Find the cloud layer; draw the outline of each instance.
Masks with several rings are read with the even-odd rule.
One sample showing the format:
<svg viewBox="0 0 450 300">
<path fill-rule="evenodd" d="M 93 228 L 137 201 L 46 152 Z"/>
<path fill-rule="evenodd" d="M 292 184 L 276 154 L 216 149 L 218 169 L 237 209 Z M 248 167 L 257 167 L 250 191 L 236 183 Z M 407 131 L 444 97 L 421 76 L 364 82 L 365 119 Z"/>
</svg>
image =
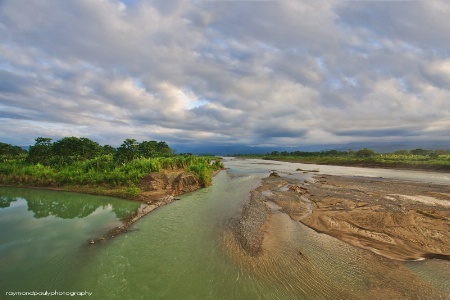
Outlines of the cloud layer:
<svg viewBox="0 0 450 300">
<path fill-rule="evenodd" d="M 59 138 L 65 136 L 84 136 L 104 144 L 119 145 L 126 137 L 141 140 L 164 140 L 171 144 L 219 144 L 259 146 L 294 146 L 312 144 L 414 140 L 447 140 L 450 136 L 450 4 L 446 1 L 297 1 L 157 0 L 151 1 L 81 0 L 51 1 L 6 0 L 0 2 L 0 141 L 29 146 L 38 135 Z"/>
</svg>

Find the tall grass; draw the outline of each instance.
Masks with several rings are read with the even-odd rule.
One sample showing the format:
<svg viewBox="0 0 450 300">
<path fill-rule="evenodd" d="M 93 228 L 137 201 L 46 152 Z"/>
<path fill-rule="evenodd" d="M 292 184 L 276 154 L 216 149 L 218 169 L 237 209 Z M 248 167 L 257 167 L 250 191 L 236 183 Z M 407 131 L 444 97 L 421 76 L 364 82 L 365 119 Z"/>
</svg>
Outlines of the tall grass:
<svg viewBox="0 0 450 300">
<path fill-rule="evenodd" d="M 331 155 L 325 156 L 321 155 L 301 156 L 281 156 L 265 155 L 260 157 L 264 159 L 273 160 L 297 162 L 323 164 L 353 166 L 383 167 L 392 168 L 403 168 L 418 169 L 435 170 L 450 171 L 450 155 L 416 155 L 408 154 L 404 155 L 394 154 L 376 154 L 370 157 L 358 157 L 354 155 Z"/>
<path fill-rule="evenodd" d="M 111 155 L 105 155 L 88 160 L 67 165 L 52 167 L 39 164 L 30 164 L 19 160 L 13 161 L 12 160 L 0 163 L 0 183 L 7 184 L 46 186 L 60 187 L 69 185 L 86 186 L 108 186 L 112 187 L 125 186 L 132 189 L 138 186 L 141 179 L 148 173 L 173 170 L 185 170 L 193 173 L 198 179 L 203 187 L 211 184 L 212 173 L 216 170 L 222 167 L 220 160 L 213 157 L 182 156 L 172 157 L 144 158 L 138 158 L 126 163 L 116 163 Z"/>
<path fill-rule="evenodd" d="M 217 165 L 217 161 L 211 161 L 210 159 L 206 158 L 204 159 L 199 159 L 196 161 L 191 163 L 186 169 L 188 171 L 193 173 L 199 182 L 201 186 L 205 187 L 211 185 L 212 181 L 212 176 L 214 171 L 219 169 L 223 166 L 218 164 Z"/>
</svg>

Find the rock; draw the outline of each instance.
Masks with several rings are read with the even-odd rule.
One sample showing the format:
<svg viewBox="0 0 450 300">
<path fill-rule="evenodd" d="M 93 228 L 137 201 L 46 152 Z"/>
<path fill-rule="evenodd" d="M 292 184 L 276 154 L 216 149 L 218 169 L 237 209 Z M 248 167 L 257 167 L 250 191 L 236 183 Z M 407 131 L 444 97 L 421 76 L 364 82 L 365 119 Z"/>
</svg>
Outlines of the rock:
<svg viewBox="0 0 450 300">
<path fill-rule="evenodd" d="M 274 170 L 273 169 L 269 175 L 269 177 L 280 177 L 280 175 Z"/>
<path fill-rule="evenodd" d="M 289 188 L 290 191 L 293 191 L 300 194 L 304 194 L 306 191 L 306 189 L 301 187 L 297 185 L 291 185 Z"/>
</svg>

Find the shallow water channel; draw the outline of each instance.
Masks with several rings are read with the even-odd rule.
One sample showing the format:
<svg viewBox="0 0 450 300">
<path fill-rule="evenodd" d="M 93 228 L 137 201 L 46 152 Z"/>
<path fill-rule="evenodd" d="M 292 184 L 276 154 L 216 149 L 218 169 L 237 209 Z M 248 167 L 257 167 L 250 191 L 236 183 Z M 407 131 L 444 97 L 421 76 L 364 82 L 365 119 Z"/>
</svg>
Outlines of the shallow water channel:
<svg viewBox="0 0 450 300">
<path fill-rule="evenodd" d="M 248 200 L 250 190 L 258 186 L 261 178 L 267 176 L 272 168 L 284 174 L 302 179 L 310 179 L 311 175 L 294 171 L 298 168 L 321 170 L 322 166 L 305 165 L 251 160 L 226 160 L 225 164 L 229 169 L 218 174 L 211 187 L 180 196 L 181 200 L 157 209 L 133 225 L 130 230 L 104 243 L 91 245 L 86 242 L 101 235 L 118 224 L 120 219 L 137 209 L 138 203 L 109 198 L 59 192 L 8 188 L 0 188 L 0 299 L 29 299 L 29 297 L 6 296 L 6 292 L 47 291 L 92 291 L 91 299 L 366 299 L 383 295 L 383 289 L 389 289 L 404 299 L 422 299 L 415 296 L 413 284 L 402 283 L 397 274 L 406 275 L 405 280 L 414 279 L 433 289 L 441 299 L 450 299 L 450 262 L 436 260 L 403 263 L 391 262 L 314 231 L 290 219 L 272 206 L 273 214 L 271 225 L 267 230 L 273 238 L 264 240 L 272 251 L 258 258 L 247 257 L 236 245 L 226 229 L 229 220 L 239 214 L 243 204 Z M 406 178 L 415 180 L 437 178 L 437 183 L 448 182 L 447 174 L 414 172 L 414 179 L 409 171 L 399 171 L 393 177 L 400 179 L 403 172 Z M 376 176 L 388 177 L 387 172 L 364 174 L 364 168 L 357 174 L 353 168 L 347 175 Z M 390 281 L 400 281 L 397 285 Z"/>
</svg>

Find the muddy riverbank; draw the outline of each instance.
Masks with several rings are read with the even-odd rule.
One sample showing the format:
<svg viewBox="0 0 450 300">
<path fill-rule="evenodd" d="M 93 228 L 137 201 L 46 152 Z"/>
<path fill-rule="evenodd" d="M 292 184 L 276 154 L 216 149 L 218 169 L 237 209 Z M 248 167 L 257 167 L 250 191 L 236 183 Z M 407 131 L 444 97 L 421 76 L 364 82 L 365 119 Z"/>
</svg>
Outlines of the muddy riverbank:
<svg viewBox="0 0 450 300">
<path fill-rule="evenodd" d="M 365 249 L 390 259 L 403 260 L 418 260 L 428 258 L 450 259 L 450 190 L 449 186 L 378 178 L 333 176 L 327 175 L 317 175 L 313 181 L 303 182 L 293 179 L 272 177 L 264 178 L 261 186 L 252 192 L 251 200 L 242 213 L 236 236 L 242 247 L 253 255 L 261 248 L 264 225 L 260 220 L 267 219 L 266 213 L 255 202 L 272 202 L 281 207 L 281 211 L 287 214 L 294 220 L 302 223 L 318 232 L 327 234 L 357 247 Z M 243 234 L 243 228 L 251 228 Z"/>
<path fill-rule="evenodd" d="M 31 189 L 39 189 L 61 191 L 67 191 L 79 193 L 122 198 L 126 200 L 143 202 L 136 212 L 122 220 L 122 224 L 112 229 L 103 235 L 87 241 L 90 245 L 98 242 L 102 242 L 115 237 L 120 234 L 127 231 L 130 226 L 149 213 L 157 208 L 177 200 L 176 196 L 191 192 L 203 187 L 195 175 L 184 171 L 184 169 L 175 169 L 173 170 L 167 170 L 163 172 L 153 172 L 148 174 L 141 179 L 138 185 L 139 193 L 134 195 L 128 194 L 123 194 L 120 189 L 101 186 L 64 186 L 60 187 L 50 186 L 30 186 L 21 184 L 17 187 Z M 0 185 L 1 186 L 10 186 L 8 185 Z M 217 174 L 217 170 L 213 175 Z"/>
<path fill-rule="evenodd" d="M 167 172 L 154 172 L 149 174 L 142 178 L 139 184 L 140 193 L 135 197 L 131 197 L 127 200 L 136 200 L 144 202 L 139 209 L 133 214 L 125 219 L 122 220 L 122 224 L 112 229 L 104 235 L 88 241 L 90 245 L 98 242 L 102 242 L 115 237 L 120 234 L 127 231 L 131 225 L 157 208 L 171 203 L 177 199 L 176 196 L 186 193 L 194 191 L 202 187 L 197 178 L 192 174 L 186 173 L 180 169 Z"/>
</svg>

